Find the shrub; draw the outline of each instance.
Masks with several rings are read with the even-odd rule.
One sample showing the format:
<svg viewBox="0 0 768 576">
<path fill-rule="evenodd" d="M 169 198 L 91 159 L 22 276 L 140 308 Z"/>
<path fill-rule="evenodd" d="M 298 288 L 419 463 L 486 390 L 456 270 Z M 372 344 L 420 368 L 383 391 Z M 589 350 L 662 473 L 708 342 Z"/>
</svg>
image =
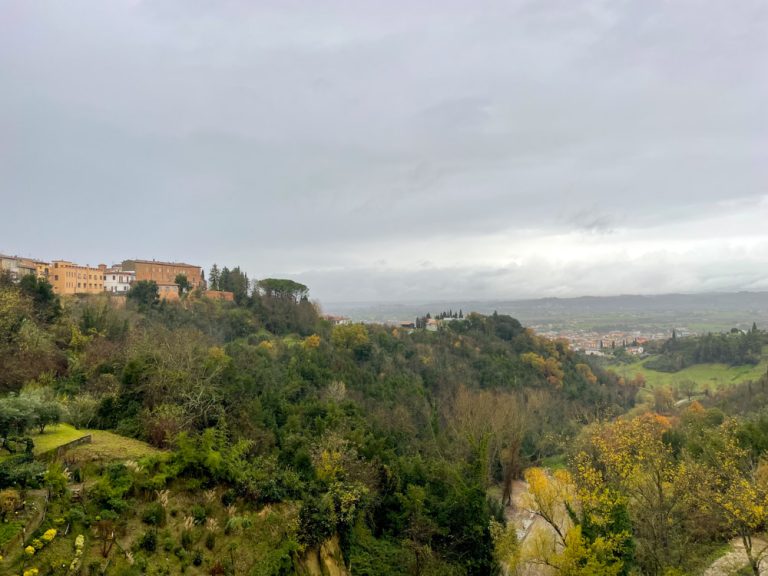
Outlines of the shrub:
<svg viewBox="0 0 768 576">
<path fill-rule="evenodd" d="M 9 457 L 0 463 L 0 487 L 11 487 L 16 486 L 22 488 L 39 488 L 42 484 L 46 469 L 45 465 L 41 463 L 33 461 L 31 455 L 24 454 Z"/>
<path fill-rule="evenodd" d="M 194 566 L 201 566 L 203 562 L 203 556 L 202 554 L 198 549 L 194 554 L 192 562 Z"/>
<path fill-rule="evenodd" d="M 237 495 L 234 489 L 230 488 L 224 492 L 221 497 L 221 501 L 224 506 L 229 506 L 235 503 Z"/>
<path fill-rule="evenodd" d="M 0 491 L 0 520 L 5 521 L 8 516 L 13 514 L 21 505 L 21 497 L 19 492 L 14 489 L 7 489 Z"/>
<path fill-rule="evenodd" d="M 143 534 L 139 541 L 139 547 L 144 550 L 150 552 L 154 552 L 157 548 L 157 533 L 153 530 L 149 530 Z"/>
<path fill-rule="evenodd" d="M 206 511 L 204 507 L 200 505 L 194 505 L 191 511 L 196 524 L 204 524 L 206 519 L 207 515 Z"/>
<path fill-rule="evenodd" d="M 56 536 L 57 534 L 57 530 L 52 528 L 46 531 L 42 536 L 42 540 L 47 543 L 51 542 Z"/>
<path fill-rule="evenodd" d="M 212 532 L 208 532 L 208 533 L 205 540 L 205 545 L 208 550 L 212 550 L 215 546 L 215 534 Z"/>
<path fill-rule="evenodd" d="M 327 502 L 315 497 L 307 497 L 303 503 L 299 515 L 299 539 L 301 543 L 311 547 L 319 544 L 331 536 L 334 530 L 333 513 Z"/>
<path fill-rule="evenodd" d="M 142 516 L 142 521 L 148 525 L 157 526 L 164 526 L 166 519 L 166 514 L 165 510 L 161 504 L 156 502 L 149 505 L 145 510 Z"/>
<path fill-rule="evenodd" d="M 69 479 L 63 467 L 59 463 L 55 463 L 50 466 L 45 474 L 45 482 L 51 493 L 56 496 L 64 494 Z"/>
<path fill-rule="evenodd" d="M 67 516 L 67 521 L 71 524 L 82 523 L 87 525 L 91 523 L 87 521 L 87 517 L 85 513 L 81 508 L 77 508 L 73 507 L 68 511 Z"/>
</svg>

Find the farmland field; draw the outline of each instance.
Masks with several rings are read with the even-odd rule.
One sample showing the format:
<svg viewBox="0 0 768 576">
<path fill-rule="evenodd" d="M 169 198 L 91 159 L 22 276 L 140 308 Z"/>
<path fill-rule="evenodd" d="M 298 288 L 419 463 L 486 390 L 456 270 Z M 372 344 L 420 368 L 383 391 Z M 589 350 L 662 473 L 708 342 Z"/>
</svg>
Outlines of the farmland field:
<svg viewBox="0 0 768 576">
<path fill-rule="evenodd" d="M 751 380 L 756 380 L 768 372 L 768 359 L 764 357 L 760 363 L 755 365 L 730 366 L 726 364 L 697 364 L 673 373 L 655 371 L 647 368 L 643 365 L 650 359 L 645 359 L 629 364 L 613 366 L 610 368 L 625 378 L 634 378 L 637 373 L 642 374 L 646 381 L 646 386 L 652 388 L 660 385 L 664 386 L 673 387 L 684 381 L 689 380 L 696 382 L 699 386 L 708 385 L 713 389 L 719 388 Z"/>
</svg>

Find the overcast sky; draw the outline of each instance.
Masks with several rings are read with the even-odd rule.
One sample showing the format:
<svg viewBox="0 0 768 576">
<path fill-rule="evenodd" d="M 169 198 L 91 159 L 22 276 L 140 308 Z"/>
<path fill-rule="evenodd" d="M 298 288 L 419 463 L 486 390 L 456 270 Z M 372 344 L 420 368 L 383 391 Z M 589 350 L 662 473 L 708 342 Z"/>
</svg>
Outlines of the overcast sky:
<svg viewBox="0 0 768 576">
<path fill-rule="evenodd" d="M 303 281 L 321 301 L 501 298 L 768 289 L 768 4 L 763 0 L 458 1 L 122 0 L 52 1 L 6 0 L 0 3 L 0 252 L 107 264 L 134 257 L 243 267 L 252 277 L 287 276 Z"/>
</svg>

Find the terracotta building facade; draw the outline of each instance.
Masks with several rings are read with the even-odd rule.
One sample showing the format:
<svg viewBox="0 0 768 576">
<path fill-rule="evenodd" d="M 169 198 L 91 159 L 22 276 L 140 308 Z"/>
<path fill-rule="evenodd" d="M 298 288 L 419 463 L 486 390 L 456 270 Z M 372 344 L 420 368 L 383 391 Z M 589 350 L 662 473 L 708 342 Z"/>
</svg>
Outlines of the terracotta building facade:
<svg viewBox="0 0 768 576">
<path fill-rule="evenodd" d="M 98 267 L 81 266 L 71 262 L 62 260 L 53 260 L 49 268 L 48 279 L 56 294 L 89 294 L 100 293 L 104 291 L 104 276 L 105 264 Z"/>
<path fill-rule="evenodd" d="M 122 264 L 122 270 L 135 272 L 135 281 L 154 281 L 160 286 L 169 286 L 175 284 L 176 277 L 180 274 L 185 275 L 193 290 L 199 286 L 205 287 L 202 268 L 192 265 L 183 263 L 163 262 L 151 260 L 125 260 Z"/>
</svg>

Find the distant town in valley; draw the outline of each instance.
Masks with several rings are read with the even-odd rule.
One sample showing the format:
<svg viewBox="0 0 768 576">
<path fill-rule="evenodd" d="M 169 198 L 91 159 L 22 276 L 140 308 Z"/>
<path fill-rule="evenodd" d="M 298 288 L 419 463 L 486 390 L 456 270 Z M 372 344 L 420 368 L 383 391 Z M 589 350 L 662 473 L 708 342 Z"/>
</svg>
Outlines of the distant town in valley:
<svg viewBox="0 0 768 576">
<path fill-rule="evenodd" d="M 599 351 L 601 341 L 604 348 L 625 343 L 630 349 L 634 342 L 642 346 L 643 342 L 670 338 L 674 330 L 680 336 L 725 332 L 732 329 L 749 330 L 754 321 L 762 326 L 768 324 L 768 292 L 733 292 L 727 293 L 597 296 L 566 298 L 539 298 L 519 300 L 458 300 L 434 302 L 349 302 L 323 303 L 324 310 L 329 313 L 349 318 L 356 322 L 377 322 L 394 324 L 430 314 L 435 316 L 444 310 L 462 310 L 465 315 L 471 312 L 486 314 L 498 313 L 511 315 L 538 334 L 551 338 L 563 338 L 569 340 L 574 348 L 585 351 Z"/>
</svg>

